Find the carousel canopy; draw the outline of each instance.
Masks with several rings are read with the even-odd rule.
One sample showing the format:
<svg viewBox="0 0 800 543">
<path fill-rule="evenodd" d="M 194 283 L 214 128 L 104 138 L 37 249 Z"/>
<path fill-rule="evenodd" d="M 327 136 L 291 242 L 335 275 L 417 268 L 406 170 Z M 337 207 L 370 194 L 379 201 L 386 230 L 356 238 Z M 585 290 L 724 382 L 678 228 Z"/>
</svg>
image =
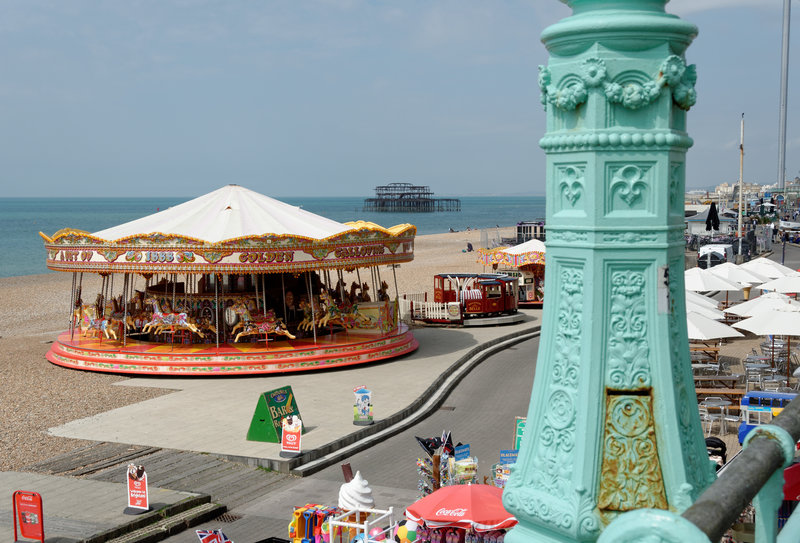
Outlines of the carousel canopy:
<svg viewBox="0 0 800 543">
<path fill-rule="evenodd" d="M 62 229 L 51 237 L 41 233 L 48 253 L 47 262 L 49 268 L 58 271 L 238 273 L 294 272 L 316 269 L 354 268 L 413 261 L 413 244 L 416 228 L 408 223 L 387 228 L 363 221 L 340 223 L 287 204 L 236 185 L 229 185 L 161 212 L 91 234 L 80 230 Z"/>
<path fill-rule="evenodd" d="M 527 265 L 545 263 L 545 244 L 537 239 L 531 239 L 521 244 L 511 247 L 501 247 L 486 251 L 488 250 L 478 249 L 479 257 L 477 262 L 486 265 L 504 265 L 508 267 L 516 268 Z"/>
</svg>

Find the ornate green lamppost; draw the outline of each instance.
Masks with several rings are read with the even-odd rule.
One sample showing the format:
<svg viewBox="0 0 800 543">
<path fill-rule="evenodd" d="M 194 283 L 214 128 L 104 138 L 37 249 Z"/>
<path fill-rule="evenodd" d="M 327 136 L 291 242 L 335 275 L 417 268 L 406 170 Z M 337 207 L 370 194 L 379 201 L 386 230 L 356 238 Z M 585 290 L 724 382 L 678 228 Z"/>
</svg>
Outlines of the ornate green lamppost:
<svg viewBox="0 0 800 543">
<path fill-rule="evenodd" d="M 541 38 L 551 55 L 548 66 L 540 68 L 539 80 L 542 102 L 547 111 L 547 131 L 540 144 L 547 154 L 547 294 L 536 374 L 521 453 L 504 493 L 504 505 L 520 522 L 506 537 L 506 543 L 594 541 L 614 518 L 625 511 L 644 508 L 684 511 L 713 479 L 700 424 L 689 359 L 684 296 L 684 198 L 685 154 L 692 142 L 686 132 L 686 113 L 695 102 L 695 67 L 685 65 L 684 52 L 698 31 L 695 26 L 665 12 L 666 0 L 561 0 L 572 8 L 573 15 L 547 28 Z"/>
</svg>

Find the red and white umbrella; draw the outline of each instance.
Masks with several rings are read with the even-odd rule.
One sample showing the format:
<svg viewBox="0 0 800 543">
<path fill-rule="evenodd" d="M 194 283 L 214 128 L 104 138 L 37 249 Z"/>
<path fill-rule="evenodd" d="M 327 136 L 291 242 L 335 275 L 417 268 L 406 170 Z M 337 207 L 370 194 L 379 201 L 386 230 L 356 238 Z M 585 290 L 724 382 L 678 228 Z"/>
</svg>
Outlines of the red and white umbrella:
<svg viewBox="0 0 800 543">
<path fill-rule="evenodd" d="M 404 513 L 407 518 L 418 523 L 424 522 L 429 528 L 455 527 L 477 531 L 486 531 L 510 528 L 517 524 L 516 518 L 505 510 L 502 503 L 502 489 L 491 485 L 471 484 L 469 485 L 455 485 L 442 487 L 408 507 Z"/>
</svg>

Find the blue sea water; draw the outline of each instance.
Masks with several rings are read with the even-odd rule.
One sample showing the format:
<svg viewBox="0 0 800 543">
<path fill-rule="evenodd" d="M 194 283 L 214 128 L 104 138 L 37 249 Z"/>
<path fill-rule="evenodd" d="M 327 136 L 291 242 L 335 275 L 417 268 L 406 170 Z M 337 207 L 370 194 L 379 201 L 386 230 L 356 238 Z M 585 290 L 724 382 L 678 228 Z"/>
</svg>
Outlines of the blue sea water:
<svg viewBox="0 0 800 543">
<path fill-rule="evenodd" d="M 47 273 L 43 240 L 38 234 L 40 231 L 50 236 L 62 228 L 72 228 L 94 232 L 140 218 L 186 201 L 191 198 L 0 198 L 0 277 L 6 277 Z M 448 232 L 450 228 L 457 230 L 474 229 L 513 225 L 519 222 L 544 219 L 545 213 L 545 198 L 540 196 L 461 197 L 461 212 L 409 213 L 371 213 L 362 211 L 364 198 L 352 197 L 337 197 L 333 198 L 309 197 L 278 198 L 282 201 L 339 222 L 358 220 L 370 221 L 386 227 L 404 223 L 415 224 L 418 235 Z"/>
</svg>

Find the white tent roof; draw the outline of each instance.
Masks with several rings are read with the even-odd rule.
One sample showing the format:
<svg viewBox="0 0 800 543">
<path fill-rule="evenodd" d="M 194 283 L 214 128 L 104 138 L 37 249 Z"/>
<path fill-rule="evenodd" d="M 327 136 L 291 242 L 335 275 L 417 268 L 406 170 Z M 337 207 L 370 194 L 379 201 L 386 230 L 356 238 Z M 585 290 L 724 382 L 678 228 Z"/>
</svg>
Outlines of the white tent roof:
<svg viewBox="0 0 800 543">
<path fill-rule="evenodd" d="M 523 243 L 512 247 L 502 249 L 502 252 L 513 255 L 519 255 L 531 252 L 536 252 L 545 253 L 546 251 L 545 244 L 537 239 L 531 239 Z"/>
<path fill-rule="evenodd" d="M 179 235 L 213 243 L 242 237 L 268 234 L 302 236 L 312 239 L 323 239 L 353 229 L 348 226 L 279 201 L 237 185 L 228 185 L 215 191 L 157 213 L 92 234 L 106 240 L 115 240 L 130 236 L 155 233 Z"/>
</svg>

